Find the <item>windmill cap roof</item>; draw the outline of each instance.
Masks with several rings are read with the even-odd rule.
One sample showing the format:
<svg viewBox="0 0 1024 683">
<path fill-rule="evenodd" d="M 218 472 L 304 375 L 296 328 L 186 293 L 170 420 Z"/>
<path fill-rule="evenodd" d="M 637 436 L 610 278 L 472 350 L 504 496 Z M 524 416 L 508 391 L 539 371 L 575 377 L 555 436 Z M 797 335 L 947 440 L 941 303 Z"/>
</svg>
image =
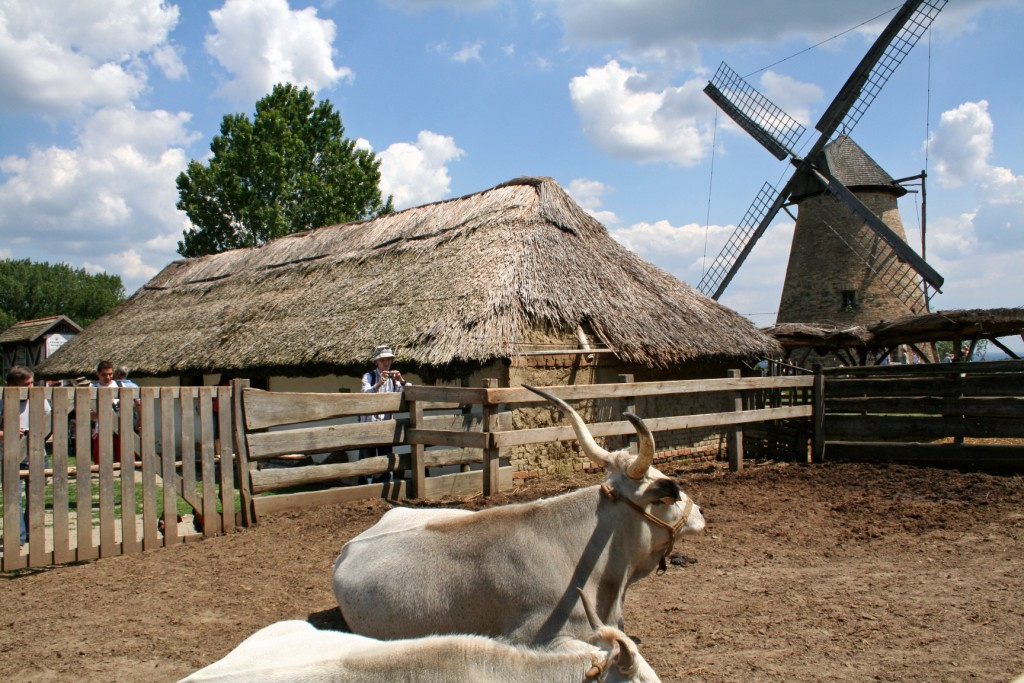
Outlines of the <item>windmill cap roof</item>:
<svg viewBox="0 0 1024 683">
<path fill-rule="evenodd" d="M 851 138 L 845 135 L 841 135 L 826 146 L 812 162 L 819 168 L 825 171 L 849 189 L 874 189 L 892 192 L 899 196 L 906 194 L 906 190 L 896 183 L 894 179 Z M 800 180 L 792 195 L 794 201 L 805 196 L 823 193 L 822 184 L 815 178 L 808 177 Z"/>
</svg>

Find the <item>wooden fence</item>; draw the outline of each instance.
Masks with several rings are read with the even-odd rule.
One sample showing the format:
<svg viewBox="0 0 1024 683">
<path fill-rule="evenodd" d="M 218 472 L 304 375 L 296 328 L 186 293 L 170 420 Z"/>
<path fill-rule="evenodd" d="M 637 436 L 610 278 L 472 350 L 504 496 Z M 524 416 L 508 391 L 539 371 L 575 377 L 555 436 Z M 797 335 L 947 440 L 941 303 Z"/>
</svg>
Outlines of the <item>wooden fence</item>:
<svg viewBox="0 0 1024 683">
<path fill-rule="evenodd" d="M 1024 410 L 1024 361 L 971 362 L 839 368 L 826 369 L 823 374 L 822 410 L 816 415 L 820 421 L 814 450 L 817 458 L 874 461 L 910 462 L 945 465 L 1019 469 L 1024 462 Z M 1015 443 L 995 443 L 1010 440 L 1019 440 Z"/>
<path fill-rule="evenodd" d="M 463 388 L 408 385 L 402 394 L 359 395 L 341 394 L 282 394 L 249 389 L 241 385 L 235 387 L 238 431 L 236 441 L 241 460 L 250 464 L 249 489 L 241 497 L 254 519 L 267 512 L 385 495 L 392 498 L 436 498 L 446 494 L 464 494 L 478 491 L 488 496 L 509 484 L 512 469 L 501 464 L 515 447 L 576 439 L 571 426 L 516 428 L 516 410 L 530 404 L 548 406 L 547 402 L 525 388 Z M 729 378 L 721 379 L 548 387 L 551 392 L 567 401 L 612 401 L 621 409 L 628 409 L 637 397 L 719 393 L 729 397 L 733 409 L 727 412 L 660 417 L 644 420 L 654 432 L 720 427 L 728 433 L 730 463 L 734 470 L 743 467 L 743 425 L 750 423 L 811 418 L 813 376 L 743 378 L 733 370 Z M 307 456 L 382 445 L 409 445 L 409 454 L 373 457 L 355 462 L 312 464 Z M 409 472 L 409 479 L 386 483 L 292 492 L 265 498 L 259 494 L 386 472 Z M 636 433 L 627 420 L 589 424 L 594 437 L 628 437 Z M 309 423 L 349 417 L 370 413 L 407 413 L 390 421 L 302 426 Z M 430 477 L 428 470 L 449 465 L 480 465 L 477 471 Z M 298 467 L 260 469 L 259 465 L 284 458 L 305 463 Z M 747 399 L 753 393 L 762 397 L 759 402 Z"/>
<path fill-rule="evenodd" d="M 549 404 L 523 388 L 410 386 L 400 395 L 270 393 L 251 389 L 243 379 L 230 387 L 56 388 L 4 388 L 4 453 L 2 474 L 4 548 L 0 568 L 6 571 L 134 553 L 229 532 L 255 522 L 261 514 L 305 506 L 383 496 L 391 498 L 438 498 L 444 495 L 490 494 L 511 486 L 510 450 L 520 446 L 576 439 L 570 426 L 516 428 L 516 410 Z M 743 467 L 743 425 L 765 421 L 810 419 L 813 377 L 742 377 L 734 370 L 726 379 L 556 387 L 550 390 L 567 401 L 611 401 L 617 410 L 630 408 L 637 397 L 712 393 L 726 395 L 732 411 L 650 418 L 647 422 L 653 432 L 714 428 L 727 433 L 732 468 Z M 331 461 L 330 454 L 373 446 L 399 446 L 408 453 L 348 462 Z M 410 476 L 391 483 L 339 486 L 341 479 L 406 469 Z M 629 437 L 635 434 L 629 421 L 591 423 L 595 437 Z M 25 498 L 30 538 L 26 553 L 16 542 Z M 19 409 L 26 400 L 31 418 L 27 435 L 19 435 Z M 355 422 L 360 415 L 394 412 L 397 419 L 379 422 Z M 180 510 L 201 520 L 201 533 L 177 522 Z M 439 467 L 461 471 L 437 475 Z"/>
<path fill-rule="evenodd" d="M 4 388 L 3 435 L 4 458 L 2 470 L 4 549 L 1 568 L 5 571 L 134 553 L 231 531 L 236 529 L 235 462 L 230 451 L 231 439 L 217 440 L 217 434 L 233 434 L 233 410 L 216 410 L 216 405 L 232 405 L 230 388 Z M 29 541 L 27 554 L 20 552 L 18 541 L 22 504 L 20 487 L 26 491 Z M 178 508 L 191 509 L 202 526 L 202 533 L 179 532 Z M 27 400 L 31 422 L 26 435 L 19 435 L 19 407 Z"/>
</svg>

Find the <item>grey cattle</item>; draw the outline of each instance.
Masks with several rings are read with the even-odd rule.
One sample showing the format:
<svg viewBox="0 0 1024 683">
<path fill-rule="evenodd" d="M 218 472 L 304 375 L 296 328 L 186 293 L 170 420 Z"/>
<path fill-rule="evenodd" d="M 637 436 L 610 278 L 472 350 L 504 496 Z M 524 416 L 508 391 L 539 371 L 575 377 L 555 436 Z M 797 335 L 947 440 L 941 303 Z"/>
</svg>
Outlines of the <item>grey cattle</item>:
<svg viewBox="0 0 1024 683">
<path fill-rule="evenodd" d="M 248 638 L 222 659 L 185 678 L 181 683 L 274 682 L 308 683 L 334 681 L 353 683 L 392 683 L 399 681 L 436 682 L 471 681 L 478 683 L 561 681 L 580 683 L 587 681 L 659 683 L 660 679 L 639 653 L 634 642 L 618 629 L 595 622 L 589 641 L 564 640 L 555 649 L 532 649 L 512 645 L 477 635 L 451 635 L 402 640 L 382 641 L 342 632 L 317 630 L 306 621 L 284 621 L 267 626 Z"/>
<path fill-rule="evenodd" d="M 345 544 L 334 566 L 333 587 L 342 615 L 353 632 L 381 639 L 411 638 L 436 633 L 471 633 L 493 636 L 528 645 L 545 645 L 563 636 L 584 639 L 592 632 L 573 587 L 582 586 L 602 623 L 622 626 L 622 608 L 627 587 L 662 564 L 680 534 L 704 529 L 703 515 L 674 482 L 653 467 L 654 436 L 639 417 L 626 413 L 639 435 L 639 452 L 635 457 L 626 450 L 610 452 L 597 445 L 581 417 L 565 402 L 547 392 L 527 387 L 556 405 L 569 417 L 582 450 L 606 471 L 605 483 L 551 498 L 477 511 L 398 508 L 388 511 L 376 524 Z"/>
</svg>

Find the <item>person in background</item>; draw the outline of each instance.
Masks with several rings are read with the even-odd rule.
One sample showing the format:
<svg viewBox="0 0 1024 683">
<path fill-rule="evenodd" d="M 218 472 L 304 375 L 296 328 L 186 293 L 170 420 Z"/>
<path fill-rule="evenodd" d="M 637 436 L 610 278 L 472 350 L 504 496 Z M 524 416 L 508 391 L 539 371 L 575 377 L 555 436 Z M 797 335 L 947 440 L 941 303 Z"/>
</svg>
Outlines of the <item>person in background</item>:
<svg viewBox="0 0 1024 683">
<path fill-rule="evenodd" d="M 91 383 L 90 387 L 118 389 L 120 385 L 114 380 L 114 365 L 109 361 L 101 361 L 96 368 L 96 381 Z M 92 459 L 94 464 L 99 464 L 99 429 L 97 420 L 98 416 L 94 409 L 91 415 L 92 425 Z M 113 435 L 113 448 L 114 462 L 120 462 L 120 437 L 116 431 Z M 119 399 L 116 392 L 113 403 L 115 413 L 114 420 L 117 423 L 119 411 Z"/>
<path fill-rule="evenodd" d="M 30 409 L 28 400 L 21 400 L 19 406 L 19 432 L 18 436 L 20 453 L 19 460 L 19 469 L 28 470 L 28 441 L 30 422 Z M 5 379 L 7 387 L 32 387 L 34 383 L 34 374 L 30 369 L 16 365 L 9 369 Z M 20 543 L 23 545 L 29 542 L 28 525 L 28 507 L 27 500 L 20 519 Z M 4 437 L 2 417 L 3 413 L 3 400 L 0 398 L 0 466 L 4 456 L 3 442 Z M 51 412 L 50 401 L 44 400 L 44 412 L 48 417 Z M 19 498 L 23 496 L 25 484 L 23 479 L 19 479 Z"/>
<path fill-rule="evenodd" d="M 393 370 L 392 366 L 395 356 L 390 345 L 377 345 L 374 350 L 372 359 L 376 367 L 362 376 L 361 385 L 361 393 L 378 393 L 401 392 L 407 384 L 399 370 Z M 361 449 L 359 459 L 383 455 L 391 455 L 393 451 L 393 446 L 380 446 Z M 391 413 L 362 415 L 359 422 L 375 422 L 393 419 Z M 393 481 L 393 472 L 373 476 L 373 483 L 379 483 Z M 359 479 L 360 484 L 368 483 L 363 475 Z"/>
<path fill-rule="evenodd" d="M 127 387 L 138 387 L 138 385 L 132 381 L 128 379 L 129 369 L 126 365 L 117 365 L 113 371 L 113 380 L 118 386 Z"/>
</svg>

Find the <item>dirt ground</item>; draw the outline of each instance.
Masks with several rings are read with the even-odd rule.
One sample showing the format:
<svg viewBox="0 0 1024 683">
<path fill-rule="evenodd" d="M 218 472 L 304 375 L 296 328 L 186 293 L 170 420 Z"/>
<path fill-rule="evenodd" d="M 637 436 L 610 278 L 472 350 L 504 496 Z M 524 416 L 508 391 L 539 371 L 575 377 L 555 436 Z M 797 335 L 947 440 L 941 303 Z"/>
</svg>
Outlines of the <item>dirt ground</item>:
<svg viewBox="0 0 1024 683">
<path fill-rule="evenodd" d="M 719 465 L 670 471 L 703 508 L 708 524 L 703 535 L 685 538 L 677 547 L 678 561 L 662 576 L 650 575 L 627 593 L 626 627 L 663 681 L 1007 681 L 1024 671 L 1024 477 L 901 466 L 834 464 L 810 466 L 768 462 L 731 475 Z M 326 628 L 339 626 L 330 580 L 331 566 L 344 541 L 371 525 L 389 506 L 380 500 L 267 517 L 260 526 L 227 536 L 136 555 L 0 578 L 0 681 L 172 681 L 220 657 L 252 632 L 276 620 L 300 618 Z M 598 482 L 591 476 L 548 481 L 496 497 L 494 504 L 518 502 Z M 478 508 L 485 504 L 471 499 L 450 504 Z M 401 580 L 402 567 L 381 568 Z"/>
</svg>

